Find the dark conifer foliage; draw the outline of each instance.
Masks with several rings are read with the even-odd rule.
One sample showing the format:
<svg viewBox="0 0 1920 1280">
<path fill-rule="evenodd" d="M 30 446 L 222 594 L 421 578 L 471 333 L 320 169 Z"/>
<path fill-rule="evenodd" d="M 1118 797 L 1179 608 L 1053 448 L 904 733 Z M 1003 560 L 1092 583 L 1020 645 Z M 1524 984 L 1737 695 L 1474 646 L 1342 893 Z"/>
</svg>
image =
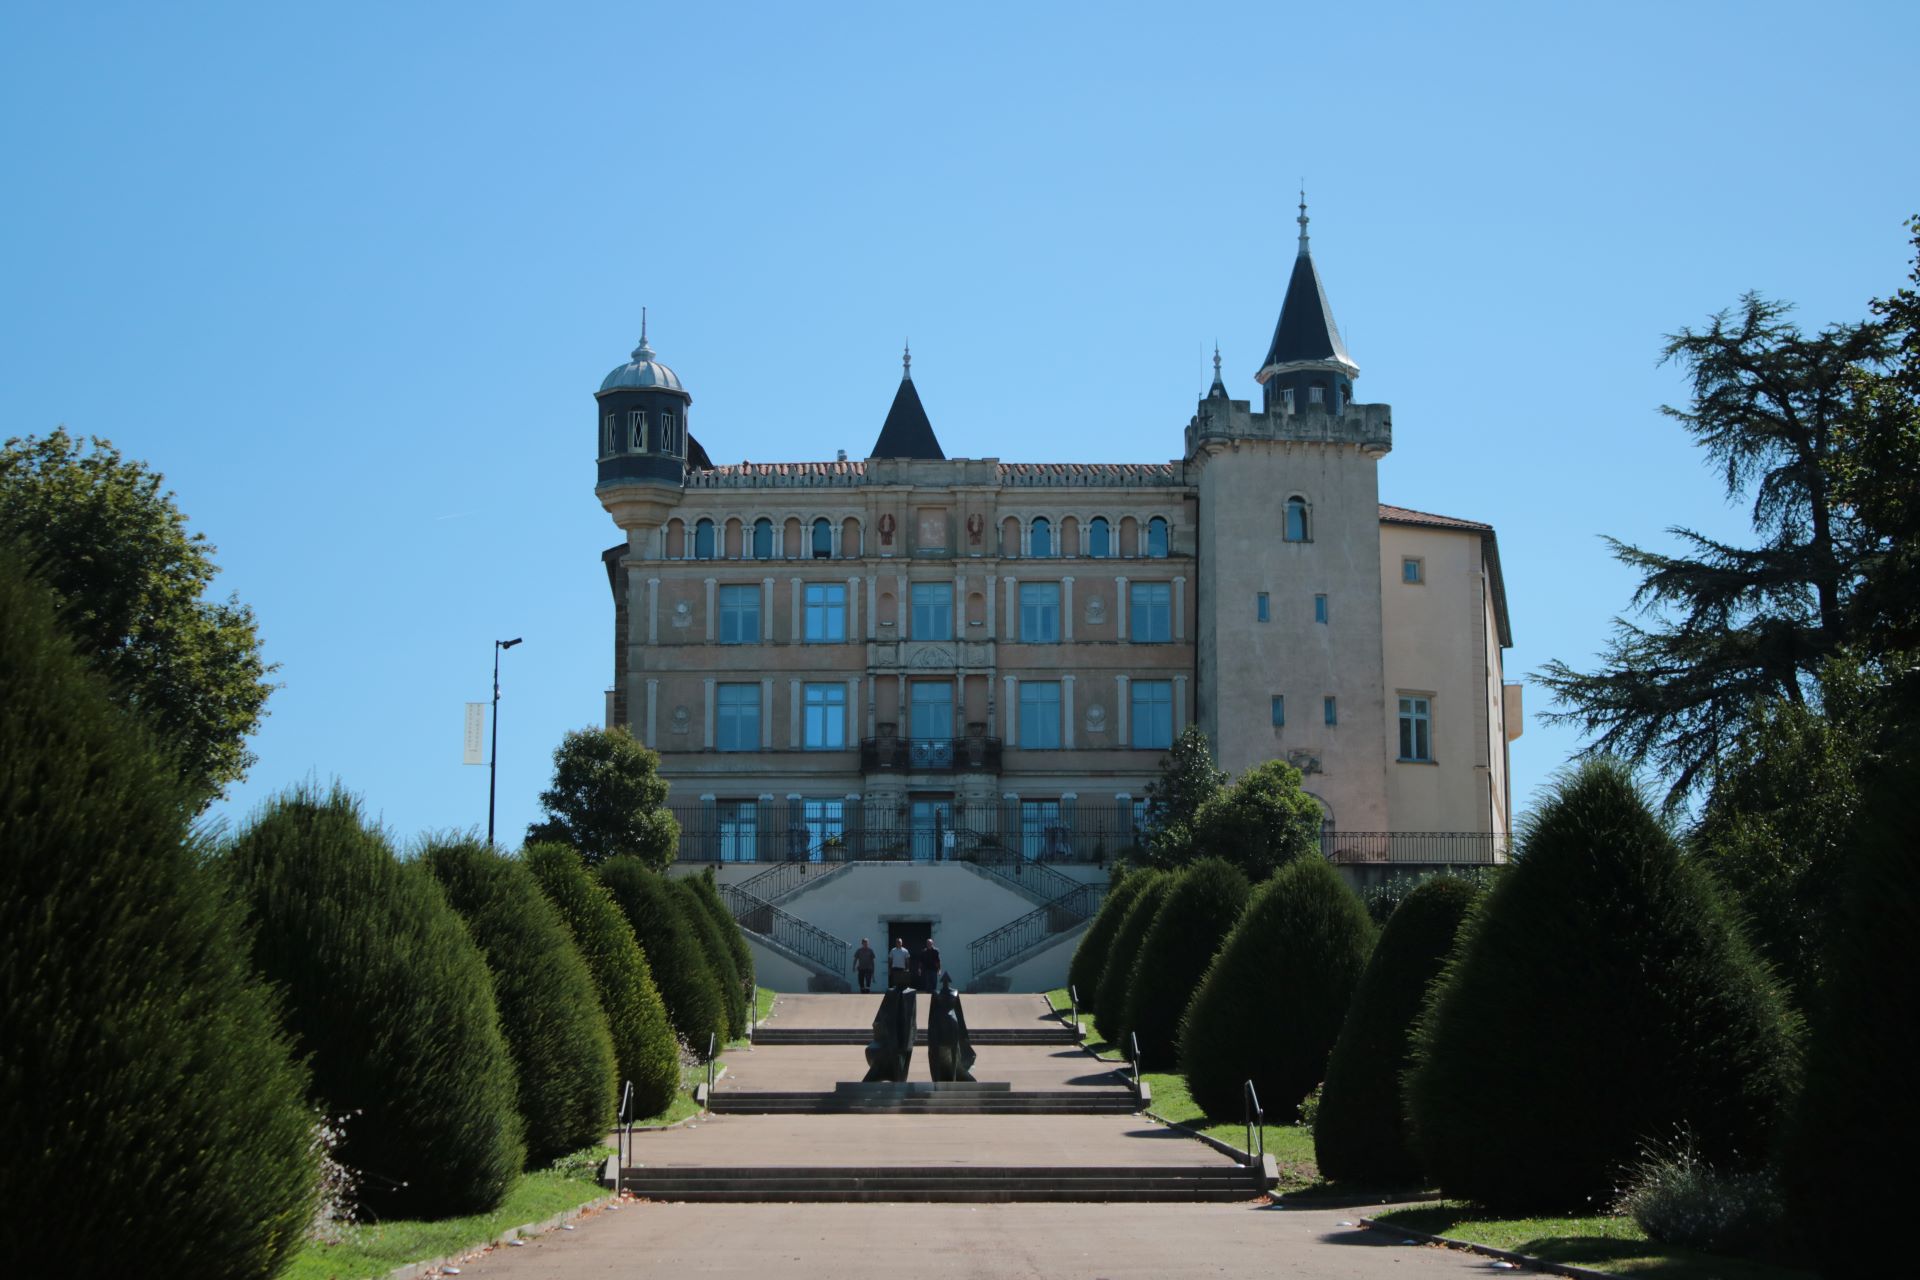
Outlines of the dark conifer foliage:
<svg viewBox="0 0 1920 1280">
<path fill-rule="evenodd" d="M 635 1091 L 631 1116 L 649 1117 L 667 1110 L 682 1083 L 677 1042 L 650 965 L 629 923 L 605 887 L 588 871 L 578 853 L 568 846 L 551 843 L 527 846 L 521 856 L 547 898 L 566 923 L 590 971 L 609 1027 L 621 1086 L 631 1081 Z"/>
<path fill-rule="evenodd" d="M 693 878 L 668 878 L 667 883 L 679 897 L 683 917 L 699 945 L 707 967 L 718 985 L 725 1009 L 728 1039 L 745 1036 L 747 1021 L 746 993 L 733 952 L 727 942 L 726 931 L 737 932 L 730 919 L 725 931 L 709 912 Z"/>
<path fill-rule="evenodd" d="M 0 1269 L 12 1276 L 112 1275 L 223 1280 L 278 1275 L 301 1244 L 313 1208 L 316 1177 L 304 1074 L 276 1022 L 273 998 L 252 971 L 241 921 L 187 839 L 188 819 L 198 799 L 131 716 L 118 710 L 55 624 L 53 597 L 0 551 Z"/>
<path fill-rule="evenodd" d="M 1720 1169 L 1763 1158 L 1797 1075 L 1796 1027 L 1774 979 L 1746 943 L 1705 868 L 1682 854 L 1620 766 L 1595 761 L 1568 775 L 1528 825 L 1518 857 L 1474 912 L 1418 1023 L 1406 1091 L 1416 1153 L 1444 1191 L 1507 1213 L 1583 1211 L 1609 1200 L 1644 1143 L 1670 1143 L 1685 1132 L 1702 1161 Z"/>
<path fill-rule="evenodd" d="M 1169 1070 L 1177 1063 L 1179 1023 L 1209 965 L 1245 906 L 1251 890 L 1246 876 L 1236 867 L 1221 859 L 1204 859 L 1176 874 L 1161 908 L 1145 936 L 1128 985 L 1123 1023 L 1138 1036 L 1142 1069 Z"/>
<path fill-rule="evenodd" d="M 1374 930 L 1362 904 L 1329 863 L 1319 858 L 1301 858 L 1289 864 L 1255 891 L 1196 992 L 1181 1028 L 1180 1059 L 1194 1100 L 1212 1117 L 1239 1118 L 1245 1081 L 1253 1080 L 1266 1116 L 1283 1122 L 1292 1118 L 1301 1100 L 1324 1079 L 1325 1065 L 1370 952 Z"/>
<path fill-rule="evenodd" d="M 1126 1025 L 1127 993 L 1134 965 L 1146 936 L 1158 914 L 1172 881 L 1171 873 L 1154 869 L 1135 873 L 1143 882 L 1115 933 L 1100 980 L 1095 1008 L 1096 1021 L 1102 1035 L 1117 1043 L 1122 1043 L 1130 1027 Z"/>
<path fill-rule="evenodd" d="M 254 963 L 285 992 L 285 1019 L 300 1051 L 310 1057 L 314 1102 L 331 1116 L 349 1116 L 338 1158 L 358 1174 L 362 1205 L 375 1217 L 428 1219 L 489 1211 L 500 1203 L 524 1164 L 525 1151 L 513 1064 L 500 1028 L 488 970 L 462 922 L 424 867 L 399 864 L 384 838 L 364 824 L 357 802 L 337 788 L 326 794 L 299 788 L 268 803 L 241 832 L 224 859 L 240 898 L 252 912 Z"/>
<path fill-rule="evenodd" d="M 1481 893 L 1481 885 L 1463 878 L 1437 876 L 1424 881 L 1403 899 L 1383 929 L 1360 982 L 1328 1064 L 1314 1130 L 1316 1161 L 1324 1177 L 1381 1186 L 1414 1186 L 1423 1172 L 1408 1143 L 1401 1078 L 1411 1062 L 1411 1032 L 1429 990 L 1450 955 L 1463 920 Z"/>
<path fill-rule="evenodd" d="M 712 868 L 708 867 L 695 876 L 684 877 L 683 881 L 694 890 L 707 914 L 719 928 L 728 945 L 736 970 L 745 986 L 752 986 L 755 976 L 754 961 L 744 933 L 723 901 Z"/>
<path fill-rule="evenodd" d="M 600 1141 L 613 1125 L 616 1065 L 609 1030 L 588 968 L 563 921 L 522 863 L 500 855 L 469 839 L 429 844 L 422 857 L 463 919 L 488 966 L 503 1031 L 516 1068 L 519 1110 L 525 1123 L 529 1167 L 542 1167 L 559 1156 Z"/>
<path fill-rule="evenodd" d="M 700 939 L 686 915 L 686 901 L 661 874 L 650 870 L 636 858 L 615 858 L 601 865 L 596 871 L 625 917 L 647 956 L 670 1021 L 679 1039 L 692 1051 L 705 1055 L 711 1035 L 724 1044 L 729 1032 L 728 1012 L 718 976 L 712 971 Z"/>
<path fill-rule="evenodd" d="M 1081 1009 L 1090 1010 L 1097 1005 L 1098 989 L 1112 941 L 1133 901 L 1148 882 L 1140 872 L 1136 871 L 1117 879 L 1077 945 L 1069 966 L 1068 983 L 1076 990 Z"/>
</svg>

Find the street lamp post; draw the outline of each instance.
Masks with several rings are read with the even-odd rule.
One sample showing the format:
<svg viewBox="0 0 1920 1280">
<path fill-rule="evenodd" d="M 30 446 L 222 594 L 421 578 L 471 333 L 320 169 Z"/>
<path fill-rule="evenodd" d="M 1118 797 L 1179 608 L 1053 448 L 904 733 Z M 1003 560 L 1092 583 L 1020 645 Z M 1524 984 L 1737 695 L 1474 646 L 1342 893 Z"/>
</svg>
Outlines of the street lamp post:
<svg viewBox="0 0 1920 1280">
<path fill-rule="evenodd" d="M 495 803 L 497 783 L 498 711 L 500 695 L 499 666 L 501 652 L 522 643 L 522 637 L 508 640 L 496 640 L 494 646 L 493 692 L 492 703 L 492 741 L 489 764 L 489 794 L 488 847 L 493 848 L 495 841 Z"/>
</svg>

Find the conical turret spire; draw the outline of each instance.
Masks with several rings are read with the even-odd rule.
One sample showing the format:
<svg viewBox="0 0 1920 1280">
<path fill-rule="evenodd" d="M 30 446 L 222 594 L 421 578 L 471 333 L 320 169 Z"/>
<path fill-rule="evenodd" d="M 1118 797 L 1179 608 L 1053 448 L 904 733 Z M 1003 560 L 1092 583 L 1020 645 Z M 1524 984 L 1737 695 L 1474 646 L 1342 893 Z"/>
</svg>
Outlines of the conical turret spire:
<svg viewBox="0 0 1920 1280">
<path fill-rule="evenodd" d="M 903 376 L 880 433 L 870 453 L 870 458 L 944 459 L 945 455 L 935 435 L 911 377 L 910 345 L 903 350 Z"/>
</svg>

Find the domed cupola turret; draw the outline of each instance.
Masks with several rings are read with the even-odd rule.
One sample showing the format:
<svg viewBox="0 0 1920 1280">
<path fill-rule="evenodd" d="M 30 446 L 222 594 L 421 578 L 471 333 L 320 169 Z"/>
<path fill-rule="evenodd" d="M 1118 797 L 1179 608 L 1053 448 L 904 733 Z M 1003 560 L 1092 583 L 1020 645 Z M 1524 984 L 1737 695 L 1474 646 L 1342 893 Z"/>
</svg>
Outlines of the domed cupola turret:
<svg viewBox="0 0 1920 1280">
<path fill-rule="evenodd" d="M 1306 207 L 1302 192 L 1298 221 L 1300 228 L 1298 252 L 1269 351 L 1255 379 L 1263 386 L 1265 410 L 1269 413 L 1321 413 L 1343 415 L 1352 398 L 1351 382 L 1360 372 L 1345 348 L 1309 250 Z"/>
<path fill-rule="evenodd" d="M 598 484 L 602 486 L 627 482 L 663 481 L 678 486 L 682 481 L 689 453 L 688 414 L 691 398 L 672 369 L 658 361 L 647 339 L 644 307 L 642 335 L 630 361 L 609 372 L 597 392 Z"/>
</svg>

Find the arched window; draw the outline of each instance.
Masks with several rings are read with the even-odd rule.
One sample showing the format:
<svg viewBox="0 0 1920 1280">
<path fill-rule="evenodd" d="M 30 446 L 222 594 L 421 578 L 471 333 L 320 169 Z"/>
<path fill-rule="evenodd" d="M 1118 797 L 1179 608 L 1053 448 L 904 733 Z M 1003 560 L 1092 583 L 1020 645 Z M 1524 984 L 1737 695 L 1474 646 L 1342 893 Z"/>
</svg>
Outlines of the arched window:
<svg viewBox="0 0 1920 1280">
<path fill-rule="evenodd" d="M 831 522 L 823 516 L 813 522 L 811 536 L 811 549 L 812 559 L 829 559 L 832 555 L 832 529 Z"/>
<path fill-rule="evenodd" d="M 1310 508 L 1303 496 L 1295 494 L 1287 499 L 1285 513 L 1284 540 L 1291 542 L 1311 542 Z"/>
<path fill-rule="evenodd" d="M 773 526 L 770 518 L 762 517 L 755 521 L 753 528 L 752 543 L 752 558 L 760 560 L 772 559 L 774 555 L 773 544 Z"/>
<path fill-rule="evenodd" d="M 1035 557 L 1049 557 L 1053 555 L 1053 543 L 1051 523 L 1046 517 L 1038 517 L 1031 522 L 1029 532 L 1030 554 Z"/>
<path fill-rule="evenodd" d="M 1088 524 L 1087 543 L 1087 554 L 1094 558 L 1108 558 L 1111 554 L 1111 536 L 1109 523 L 1105 517 L 1096 517 Z"/>
<path fill-rule="evenodd" d="M 715 534 L 715 527 L 712 519 L 702 518 L 696 523 L 694 541 L 694 559 L 710 560 L 716 557 Z"/>
<path fill-rule="evenodd" d="M 1169 545 L 1168 524 L 1164 518 L 1156 516 L 1149 521 L 1147 528 L 1147 557 L 1152 558 L 1166 558 L 1169 554 Z"/>
</svg>

